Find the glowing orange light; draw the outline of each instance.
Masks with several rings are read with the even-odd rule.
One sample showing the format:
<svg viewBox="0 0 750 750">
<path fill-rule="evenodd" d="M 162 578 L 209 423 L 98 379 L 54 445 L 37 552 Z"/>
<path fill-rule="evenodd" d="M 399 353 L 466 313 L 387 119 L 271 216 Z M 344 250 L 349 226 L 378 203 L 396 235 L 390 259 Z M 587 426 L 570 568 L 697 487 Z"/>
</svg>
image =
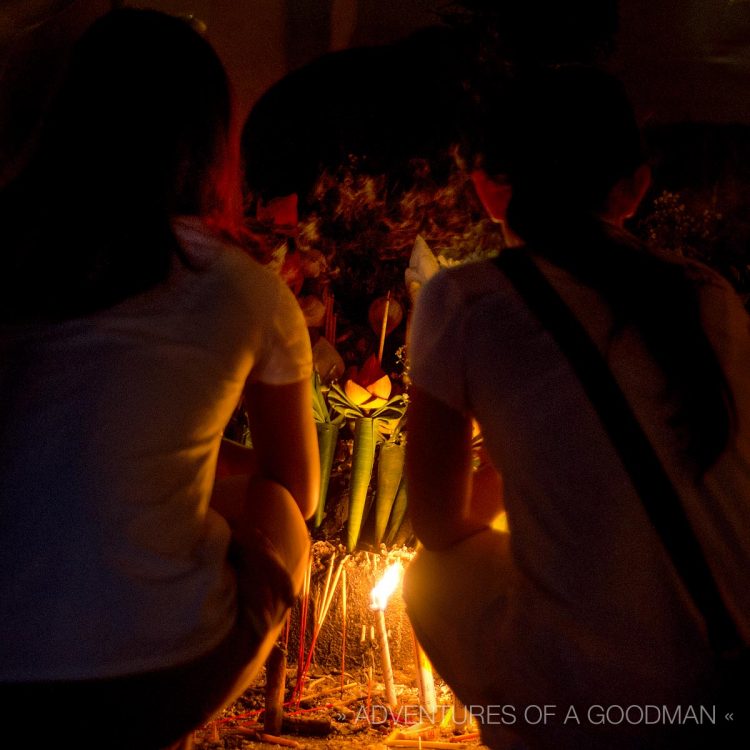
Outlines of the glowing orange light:
<svg viewBox="0 0 750 750">
<path fill-rule="evenodd" d="M 375 610 L 385 610 L 390 597 L 396 589 L 401 579 L 403 568 L 400 562 L 395 562 L 387 567 L 382 577 L 371 591 L 371 608 Z"/>
</svg>

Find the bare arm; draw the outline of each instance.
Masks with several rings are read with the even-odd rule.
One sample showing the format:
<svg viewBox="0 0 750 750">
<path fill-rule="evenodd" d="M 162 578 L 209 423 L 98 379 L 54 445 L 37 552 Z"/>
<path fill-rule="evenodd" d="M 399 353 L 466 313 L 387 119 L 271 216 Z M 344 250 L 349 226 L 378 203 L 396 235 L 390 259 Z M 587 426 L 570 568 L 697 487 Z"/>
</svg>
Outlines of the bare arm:
<svg viewBox="0 0 750 750">
<path fill-rule="evenodd" d="M 408 422 L 407 459 L 407 474 L 410 511 L 414 532 L 427 549 L 445 549 L 488 527 L 491 515 L 486 497 L 487 484 L 482 483 L 481 502 L 476 502 L 472 496 L 474 491 L 471 458 L 471 418 L 456 411 L 414 386 L 411 393 Z M 500 510 L 500 498 L 498 490 L 497 506 L 492 506 L 493 513 Z"/>
<path fill-rule="evenodd" d="M 491 524 L 496 520 L 498 515 L 504 508 L 502 478 L 492 464 L 483 444 L 478 451 L 480 463 L 479 467 L 473 471 L 472 477 L 471 514 L 472 518 Z"/>
<path fill-rule="evenodd" d="M 309 518 L 315 511 L 319 489 L 319 458 L 317 446 L 317 436 L 312 415 L 311 389 L 309 379 L 281 386 L 256 383 L 248 384 L 245 393 L 258 477 L 276 482 L 290 492 L 305 519 Z"/>
</svg>

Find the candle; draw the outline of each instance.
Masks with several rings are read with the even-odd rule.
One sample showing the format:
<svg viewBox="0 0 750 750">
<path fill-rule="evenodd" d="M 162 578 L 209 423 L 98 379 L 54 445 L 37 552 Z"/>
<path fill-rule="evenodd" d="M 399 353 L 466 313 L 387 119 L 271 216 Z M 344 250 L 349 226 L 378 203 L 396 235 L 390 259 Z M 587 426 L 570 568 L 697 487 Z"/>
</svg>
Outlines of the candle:
<svg viewBox="0 0 750 750">
<path fill-rule="evenodd" d="M 391 708 L 395 708 L 397 704 L 397 700 L 395 690 L 395 684 L 393 674 L 384 615 L 384 611 L 379 609 L 376 612 L 377 629 L 379 634 L 381 661 L 385 691 L 386 702 Z"/>
<path fill-rule="evenodd" d="M 389 566 L 385 571 L 381 579 L 371 591 L 371 608 L 376 612 L 376 626 L 379 634 L 381 661 L 386 702 L 391 708 L 396 708 L 397 701 L 384 613 L 389 598 L 398 585 L 402 571 L 402 566 L 398 562 Z"/>
<path fill-rule="evenodd" d="M 430 717 L 434 717 L 437 710 L 437 704 L 432 667 L 426 655 L 421 647 L 413 630 L 412 631 L 413 640 L 415 648 L 415 655 L 417 670 L 417 681 L 421 706 Z"/>
</svg>

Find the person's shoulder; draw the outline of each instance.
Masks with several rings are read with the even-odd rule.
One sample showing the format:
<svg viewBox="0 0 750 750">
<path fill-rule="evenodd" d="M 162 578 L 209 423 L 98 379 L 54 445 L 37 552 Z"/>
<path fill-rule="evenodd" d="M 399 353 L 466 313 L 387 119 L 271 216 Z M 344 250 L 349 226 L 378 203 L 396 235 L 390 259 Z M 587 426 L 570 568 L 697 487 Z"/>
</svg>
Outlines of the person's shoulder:
<svg viewBox="0 0 750 750">
<path fill-rule="evenodd" d="M 704 305 L 721 301 L 732 304 L 741 303 L 738 292 L 730 280 L 715 268 L 695 259 L 680 259 L 679 263 L 683 265 L 686 275 L 698 289 L 700 297 Z"/>
<path fill-rule="evenodd" d="M 466 303 L 490 293 L 495 293 L 499 291 L 502 277 L 493 259 L 482 260 L 456 264 L 444 268 L 426 282 L 424 291 L 430 296 L 439 300 L 449 295 L 454 298 L 462 298 Z"/>
<path fill-rule="evenodd" d="M 708 285 L 717 288 L 727 290 L 731 290 L 731 284 L 721 273 L 704 262 L 693 258 L 681 258 L 674 259 L 674 261 L 682 265 L 687 276 L 695 283 L 699 285 Z"/>
<path fill-rule="evenodd" d="M 251 288 L 260 295 L 267 289 L 269 294 L 278 294 L 283 282 L 277 275 L 253 258 L 248 250 L 237 241 L 211 229 L 204 221 L 197 217 L 178 217 L 173 223 L 175 233 L 191 265 L 201 271 L 205 271 L 224 277 L 228 285 L 246 289 Z"/>
<path fill-rule="evenodd" d="M 700 302 L 701 317 L 705 328 L 715 341 L 732 339 L 739 335 L 746 340 L 750 327 L 750 316 L 738 291 L 728 278 L 714 268 L 694 259 L 683 259 L 686 276 L 695 284 Z"/>
<path fill-rule="evenodd" d="M 437 331 L 462 325 L 484 301 L 490 301 L 503 292 L 502 275 L 495 263 L 490 260 L 463 263 L 443 268 L 428 280 L 419 291 L 416 300 L 412 326 L 415 337 L 428 338 Z"/>
</svg>

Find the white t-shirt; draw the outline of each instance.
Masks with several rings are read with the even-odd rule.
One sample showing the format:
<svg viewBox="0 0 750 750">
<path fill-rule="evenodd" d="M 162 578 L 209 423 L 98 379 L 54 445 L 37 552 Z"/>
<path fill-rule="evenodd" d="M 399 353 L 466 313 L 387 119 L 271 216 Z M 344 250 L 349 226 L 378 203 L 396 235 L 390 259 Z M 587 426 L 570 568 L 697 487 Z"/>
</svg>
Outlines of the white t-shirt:
<svg viewBox="0 0 750 750">
<path fill-rule="evenodd" d="M 89 317 L 52 324 L 4 327 L 0 346 L 0 680 L 78 679 L 121 675 L 178 664 L 204 654 L 221 641 L 236 619 L 235 581 L 226 561 L 229 529 L 222 517 L 208 508 L 222 432 L 232 414 L 247 380 L 284 385 L 310 377 L 311 355 L 308 334 L 296 300 L 281 280 L 249 258 L 242 250 L 213 236 L 197 218 L 182 218 L 174 225 L 194 271 L 175 261 L 170 277 L 156 288 Z"/>
<path fill-rule="evenodd" d="M 465 677 L 496 699 L 533 702 L 541 695 L 573 701 L 580 696 L 621 701 L 645 684 L 662 698 L 701 682 L 710 660 L 697 619 L 635 492 L 586 395 L 552 338 L 529 312 L 509 282 L 492 262 L 479 262 L 439 273 L 421 290 L 412 322 L 410 346 L 411 376 L 415 384 L 454 409 L 474 416 L 479 421 L 492 461 L 502 474 L 510 533 L 506 580 L 487 580 L 499 604 L 478 628 L 487 635 L 476 658 L 486 666 Z M 562 270 L 538 260 L 544 272 L 607 356 L 615 375 L 678 490 L 717 579 L 746 636 L 750 633 L 750 438 L 750 334 L 747 315 L 727 284 L 717 276 L 702 289 L 703 323 L 734 391 L 739 422 L 736 436 L 707 476 L 703 489 L 693 487 L 666 421 L 662 376 L 632 331 L 608 343 L 612 320 L 601 298 Z"/>
</svg>

